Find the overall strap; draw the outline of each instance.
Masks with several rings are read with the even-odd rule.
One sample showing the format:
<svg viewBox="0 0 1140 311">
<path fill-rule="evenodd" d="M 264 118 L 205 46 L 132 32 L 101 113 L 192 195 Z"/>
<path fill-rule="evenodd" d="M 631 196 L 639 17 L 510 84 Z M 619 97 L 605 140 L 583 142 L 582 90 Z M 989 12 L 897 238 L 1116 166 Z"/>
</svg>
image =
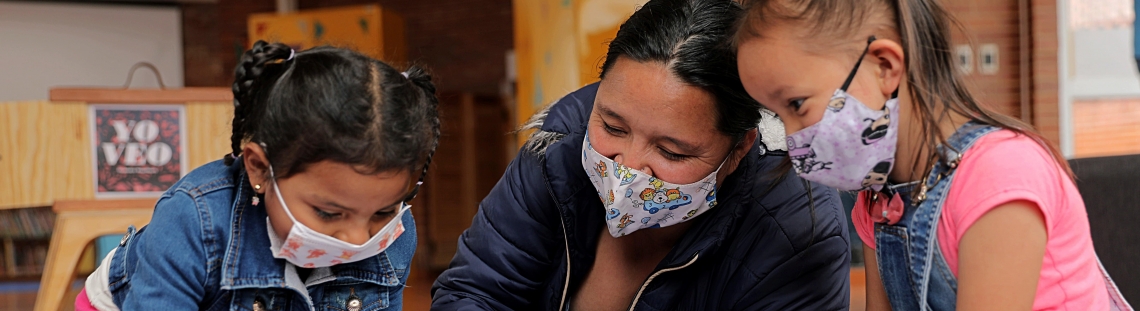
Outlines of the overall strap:
<svg viewBox="0 0 1140 311">
<path fill-rule="evenodd" d="M 940 251 L 937 236 L 937 227 L 946 197 L 948 194 L 953 175 L 961 161 L 963 155 L 982 137 L 1000 128 L 974 121 L 970 121 L 960 127 L 947 141 L 947 145 L 942 145 L 937 148 L 941 159 L 932 165 L 932 170 L 925 182 L 917 187 L 918 192 L 912 199 L 914 205 L 918 207 L 910 225 L 914 227 L 930 228 L 929 234 L 925 237 L 925 241 L 915 241 L 913 252 L 921 252 L 921 261 L 914 262 L 910 265 L 912 280 L 916 281 L 916 292 L 919 302 L 920 310 L 926 310 L 930 307 L 928 299 L 932 270 L 937 263 L 939 269 L 949 269 Z M 934 262 L 936 256 L 940 262 Z M 955 281 L 951 287 L 956 288 Z"/>
</svg>

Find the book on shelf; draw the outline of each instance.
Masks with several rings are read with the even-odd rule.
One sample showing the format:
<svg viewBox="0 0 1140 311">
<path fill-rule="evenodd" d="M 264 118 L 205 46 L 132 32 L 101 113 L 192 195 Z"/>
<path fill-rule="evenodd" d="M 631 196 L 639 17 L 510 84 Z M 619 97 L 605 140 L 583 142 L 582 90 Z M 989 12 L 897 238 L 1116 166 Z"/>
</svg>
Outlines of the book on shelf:
<svg viewBox="0 0 1140 311">
<path fill-rule="evenodd" d="M 54 225 L 55 215 L 48 206 L 38 208 L 31 208 L 0 210 L 0 276 L 5 278 L 34 276 L 42 273 L 46 259 L 50 240 L 50 235 Z"/>
</svg>

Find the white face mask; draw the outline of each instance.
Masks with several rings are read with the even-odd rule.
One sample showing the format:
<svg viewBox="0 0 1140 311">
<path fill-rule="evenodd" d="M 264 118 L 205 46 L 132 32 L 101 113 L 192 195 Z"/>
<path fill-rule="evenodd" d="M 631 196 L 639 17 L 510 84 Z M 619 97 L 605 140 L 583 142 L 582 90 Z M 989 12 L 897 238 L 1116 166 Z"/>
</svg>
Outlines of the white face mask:
<svg viewBox="0 0 1140 311">
<path fill-rule="evenodd" d="M 273 238 L 277 236 L 268 225 L 271 238 L 271 250 L 275 258 L 284 259 L 297 266 L 307 268 L 327 267 L 343 263 L 354 262 L 378 255 L 382 252 L 403 233 L 402 216 L 411 206 L 402 202 L 398 211 L 392 220 L 366 242 L 360 245 L 351 244 L 313 230 L 297 220 L 291 213 L 282 196 L 273 173 L 274 169 L 270 168 L 271 178 L 274 184 L 273 188 L 277 198 L 285 212 L 293 223 L 288 235 L 283 242 Z"/>
<path fill-rule="evenodd" d="M 620 237 L 641 229 L 665 227 L 690 220 L 716 206 L 716 177 L 720 167 L 702 180 L 685 185 L 677 185 L 663 181 L 643 172 L 622 165 L 592 149 L 588 133 L 584 139 L 582 164 L 599 195 L 607 212 L 606 217 L 609 233 L 614 237 Z"/>
</svg>

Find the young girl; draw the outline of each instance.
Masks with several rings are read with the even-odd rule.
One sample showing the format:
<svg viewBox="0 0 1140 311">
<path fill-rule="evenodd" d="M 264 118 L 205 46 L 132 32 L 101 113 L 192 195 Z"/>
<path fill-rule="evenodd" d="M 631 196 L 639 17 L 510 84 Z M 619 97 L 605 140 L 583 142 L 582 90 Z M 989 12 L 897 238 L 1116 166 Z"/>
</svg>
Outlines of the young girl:
<svg viewBox="0 0 1140 311">
<path fill-rule="evenodd" d="M 244 54 L 235 72 L 232 154 L 192 171 L 169 189 L 158 201 L 150 224 L 136 231 L 133 227 L 90 277 L 76 302 L 76 310 L 244 310 L 400 310 L 403 286 L 416 245 L 414 220 L 406 203 L 415 196 L 439 138 L 437 102 L 430 76 L 416 67 L 402 73 L 384 63 L 349 50 L 326 47 L 297 52 L 284 45 L 258 42 Z"/>
<path fill-rule="evenodd" d="M 950 49 L 950 15 L 935 0 L 745 0 L 749 12 L 740 25 L 736 39 L 739 72 L 747 93 L 783 118 L 788 136 L 790 160 L 801 177 L 844 190 L 861 191 L 859 201 L 852 215 L 865 249 L 867 269 L 867 310 L 979 310 L 1104 310 L 1129 308 L 1099 265 L 1090 236 L 1086 212 L 1065 160 L 1026 124 L 986 108 L 973 98 L 955 69 Z"/>
</svg>

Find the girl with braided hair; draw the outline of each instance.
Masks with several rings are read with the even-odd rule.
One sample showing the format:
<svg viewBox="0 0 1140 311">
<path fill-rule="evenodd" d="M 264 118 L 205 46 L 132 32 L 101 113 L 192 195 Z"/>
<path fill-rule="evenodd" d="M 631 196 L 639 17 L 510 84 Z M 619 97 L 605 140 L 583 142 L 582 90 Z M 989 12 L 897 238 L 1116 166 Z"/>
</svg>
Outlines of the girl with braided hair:
<svg viewBox="0 0 1140 311">
<path fill-rule="evenodd" d="M 415 224 L 408 205 L 422 182 L 439 138 L 438 102 L 430 75 L 415 66 L 403 73 L 387 64 L 346 49 L 323 47 L 297 52 L 284 45 L 259 41 L 243 55 L 235 71 L 232 153 L 192 171 L 161 196 L 149 225 L 129 232 L 90 277 L 76 302 L 76 310 L 154 310 L 165 308 L 208 310 L 400 310 L 402 292 L 416 244 Z"/>
</svg>

